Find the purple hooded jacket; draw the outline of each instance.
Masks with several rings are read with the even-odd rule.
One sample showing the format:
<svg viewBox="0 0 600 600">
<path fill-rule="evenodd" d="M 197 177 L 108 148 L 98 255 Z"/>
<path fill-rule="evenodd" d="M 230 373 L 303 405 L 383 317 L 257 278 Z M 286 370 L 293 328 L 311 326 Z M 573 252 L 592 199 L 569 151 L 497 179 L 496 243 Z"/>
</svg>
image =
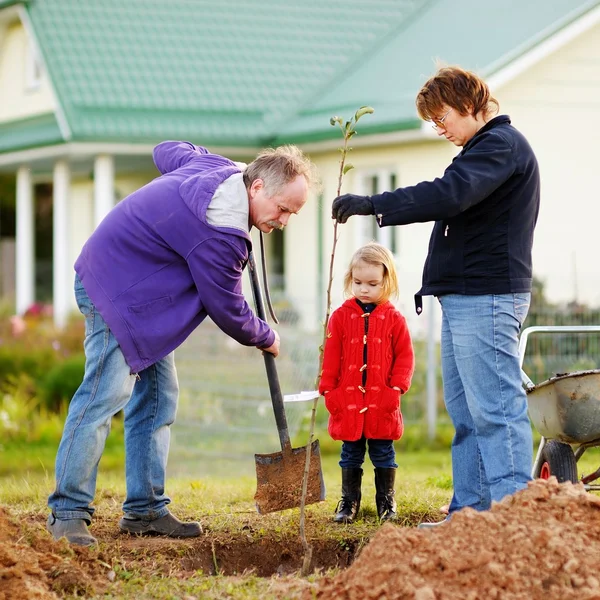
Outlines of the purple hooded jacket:
<svg viewBox="0 0 600 600">
<path fill-rule="evenodd" d="M 88 295 L 116 338 L 133 373 L 137 373 L 163 358 L 179 346 L 208 315 L 228 335 L 243 345 L 265 348 L 273 344 L 275 336 L 269 325 L 254 315 L 242 294 L 242 272 L 247 262 L 251 241 L 248 231 L 248 202 L 239 167 L 230 160 L 187 142 L 162 142 L 154 151 L 154 162 L 162 175 L 130 195 L 113 208 L 86 242 L 75 264 L 75 269 Z M 228 210 L 229 195 L 215 192 L 233 181 L 237 182 L 237 196 L 231 199 L 232 210 Z M 207 210 L 214 198 L 220 198 L 210 207 L 212 218 L 207 219 Z M 223 222 L 230 226 L 214 225 Z"/>
</svg>

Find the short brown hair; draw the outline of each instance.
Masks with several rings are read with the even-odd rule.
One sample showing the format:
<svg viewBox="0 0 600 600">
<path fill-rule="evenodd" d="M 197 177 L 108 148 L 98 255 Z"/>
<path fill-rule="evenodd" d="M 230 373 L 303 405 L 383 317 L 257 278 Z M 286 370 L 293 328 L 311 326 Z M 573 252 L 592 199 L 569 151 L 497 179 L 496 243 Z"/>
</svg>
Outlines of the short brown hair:
<svg viewBox="0 0 600 600">
<path fill-rule="evenodd" d="M 423 120 L 430 121 L 439 118 L 444 106 L 449 106 L 465 116 L 471 112 L 475 116 L 481 112 L 487 117 L 498 112 L 499 105 L 496 99 L 491 96 L 488 85 L 476 74 L 456 66 L 441 67 L 435 75 L 428 80 L 423 86 L 416 97 L 416 105 L 419 115 Z"/>
<path fill-rule="evenodd" d="M 314 187 L 318 181 L 316 167 L 310 160 L 296 145 L 284 145 L 276 148 L 268 148 L 259 153 L 255 160 L 250 163 L 244 171 L 243 178 L 245 184 L 248 189 L 256 179 L 261 179 L 264 183 L 266 192 L 270 195 L 276 195 L 284 186 L 292 181 L 299 175 L 304 176 L 309 187 Z"/>
<path fill-rule="evenodd" d="M 392 253 L 385 247 L 378 243 L 374 242 L 369 242 L 355 251 L 352 257 L 348 268 L 344 278 L 344 292 L 347 297 L 352 297 L 353 268 L 361 261 L 371 265 L 381 265 L 383 268 L 382 294 L 380 302 L 388 301 L 392 296 L 397 296 L 399 291 L 399 287 L 397 274 Z"/>
</svg>

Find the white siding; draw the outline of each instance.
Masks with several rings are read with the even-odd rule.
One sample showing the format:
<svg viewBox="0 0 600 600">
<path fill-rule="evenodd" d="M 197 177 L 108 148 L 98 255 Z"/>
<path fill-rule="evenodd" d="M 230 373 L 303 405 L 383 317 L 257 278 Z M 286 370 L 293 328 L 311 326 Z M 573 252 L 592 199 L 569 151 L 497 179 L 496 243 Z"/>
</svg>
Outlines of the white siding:
<svg viewBox="0 0 600 600">
<path fill-rule="evenodd" d="M 21 23 L 15 23 L 2 30 L 4 35 L 0 35 L 0 91 L 0 122 L 20 119 L 55 111 L 55 104 L 53 94 L 46 74 L 43 70 L 40 81 L 38 86 L 31 88 L 28 83 L 27 72 L 31 49 L 26 32 Z"/>
<path fill-rule="evenodd" d="M 551 301 L 567 301 L 576 299 L 596 306 L 600 305 L 600 269 L 598 265 L 598 225 L 600 218 L 600 195 L 597 178 L 600 150 L 600 26 L 596 26 L 496 92 L 502 110 L 511 116 L 514 125 L 527 136 L 539 160 L 542 180 L 542 197 L 540 214 L 534 244 L 534 273 L 546 282 L 547 295 Z"/>
<path fill-rule="evenodd" d="M 347 161 L 356 167 L 343 178 L 342 193 L 358 192 L 356 175 L 362 170 L 385 168 L 395 172 L 398 186 L 412 185 L 426 179 L 432 179 L 441 175 L 457 151 L 451 144 L 436 141 L 372 149 L 356 148 L 349 153 Z M 414 335 L 424 334 L 427 325 L 425 317 L 416 317 L 413 295 L 420 289 L 422 271 L 432 226 L 431 222 L 394 228 L 397 242 L 397 266 L 400 284 L 400 297 L 397 305 L 409 321 Z M 340 152 L 332 152 L 327 154 L 312 156 L 320 171 L 323 182 L 323 201 L 318 209 L 322 211 L 325 238 L 322 270 L 324 279 L 321 289 L 326 290 L 333 237 L 334 224 L 331 218 L 331 204 L 337 193 Z M 343 278 L 349 259 L 357 247 L 356 229 L 360 227 L 358 220 L 362 217 L 353 217 L 344 225 L 338 225 L 339 240 L 336 251 L 334 280 L 332 288 L 332 308 L 339 306 L 343 300 Z M 300 266 L 290 269 L 290 275 L 294 277 L 297 271 L 301 278 L 296 287 L 303 290 L 305 296 L 317 289 L 314 275 L 310 277 L 307 270 L 312 266 L 306 263 L 301 266 L 302 252 L 294 256 L 294 263 Z M 314 230 L 306 229 L 302 248 L 317 245 L 315 225 Z M 326 298 L 316 299 L 325 306 Z M 310 321 L 310 314 L 306 314 L 306 321 Z M 294 301 L 300 296 L 293 296 Z"/>
</svg>

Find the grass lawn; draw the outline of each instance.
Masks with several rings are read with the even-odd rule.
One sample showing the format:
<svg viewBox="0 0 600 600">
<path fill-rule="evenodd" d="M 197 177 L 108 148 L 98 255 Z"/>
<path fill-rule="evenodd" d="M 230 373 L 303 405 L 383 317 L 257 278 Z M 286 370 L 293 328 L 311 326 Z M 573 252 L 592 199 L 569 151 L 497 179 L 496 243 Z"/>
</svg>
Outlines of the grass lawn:
<svg viewBox="0 0 600 600">
<path fill-rule="evenodd" d="M 296 597 L 308 583 L 290 570 L 271 576 L 259 577 L 261 564 L 266 568 L 273 564 L 273 573 L 286 552 L 297 554 L 302 551 L 299 535 L 299 513 L 297 509 L 261 516 L 256 513 L 253 498 L 257 480 L 254 475 L 191 476 L 168 479 L 167 490 L 172 499 L 173 512 L 183 518 L 200 520 L 206 532 L 201 541 L 130 538 L 119 534 L 117 525 L 125 492 L 122 450 L 118 440 L 107 447 L 100 466 L 95 506 L 97 510 L 92 530 L 100 542 L 97 550 L 86 550 L 76 556 L 81 567 L 83 554 L 106 566 L 114 580 L 104 590 L 102 585 L 84 589 L 88 598 L 258 598 L 265 600 Z M 56 444 L 4 445 L 0 451 L 0 506 L 6 507 L 9 515 L 21 524 L 20 536 L 34 547 L 49 538 L 44 530 L 47 497 L 54 487 L 53 464 Z M 356 524 L 340 526 L 332 523 L 331 518 L 339 498 L 341 485 L 337 454 L 322 455 L 322 465 L 327 494 L 326 502 L 306 507 L 306 535 L 310 543 L 315 545 L 316 564 L 328 564 L 328 560 L 350 561 L 378 528 L 374 499 L 373 471 L 369 461 L 365 465 L 361 517 Z M 399 524 L 412 527 L 422 520 L 440 518 L 438 507 L 448 501 L 451 493 L 449 452 L 445 451 L 422 451 L 398 455 L 397 493 Z M 69 586 L 58 595 L 69 597 L 81 592 Z M 340 567 L 323 567 L 313 578 Z M 238 565 L 250 565 L 251 571 L 241 572 Z"/>
<path fill-rule="evenodd" d="M 340 494 L 339 454 L 328 453 L 322 456 L 322 465 L 327 494 L 326 502 L 306 507 L 306 536 L 315 549 L 317 572 L 306 579 L 298 577 L 298 568 L 285 570 L 285 555 L 303 555 L 299 537 L 299 513 L 297 509 L 261 516 L 256 513 L 253 498 L 257 482 L 253 475 L 228 474 L 204 476 L 180 476 L 168 479 L 167 490 L 173 501 L 173 512 L 183 518 L 200 520 L 206 533 L 196 540 L 166 540 L 159 538 L 132 538 L 119 534 L 117 525 L 124 496 L 124 482 L 122 445 L 117 434 L 109 445 L 101 462 L 95 506 L 97 510 L 92 530 L 99 540 L 98 548 L 74 553 L 63 543 L 51 545 L 52 552 L 78 565 L 84 572 L 96 574 L 80 588 L 71 584 L 55 591 L 61 597 L 73 597 L 84 592 L 85 598 L 154 599 L 164 598 L 251 599 L 298 598 L 311 580 L 336 571 L 350 562 L 379 527 L 375 514 L 373 470 L 367 459 L 363 481 L 363 500 L 360 518 L 354 525 L 336 525 L 330 521 Z M 4 445 L 0 450 L 0 504 L 19 525 L 19 540 L 37 551 L 47 552 L 49 538 L 43 527 L 47 513 L 46 500 L 54 485 L 53 464 L 56 444 Z M 399 526 L 413 527 L 421 521 L 440 519 L 439 507 L 449 501 L 451 495 L 450 456 L 449 450 L 398 452 L 397 493 Z M 597 468 L 598 454 L 593 450 L 584 455 L 579 464 L 580 472 L 589 473 Z"/>
</svg>

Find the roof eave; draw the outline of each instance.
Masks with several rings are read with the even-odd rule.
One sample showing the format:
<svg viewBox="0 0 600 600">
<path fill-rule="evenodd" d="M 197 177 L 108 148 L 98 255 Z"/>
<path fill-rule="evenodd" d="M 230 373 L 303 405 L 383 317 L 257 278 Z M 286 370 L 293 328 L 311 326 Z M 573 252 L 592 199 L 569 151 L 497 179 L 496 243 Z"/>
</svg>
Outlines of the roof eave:
<svg viewBox="0 0 600 600">
<path fill-rule="evenodd" d="M 24 4 L 30 1 L 28 0 L 0 0 L 0 10 L 19 4 Z"/>
<path fill-rule="evenodd" d="M 375 125 L 370 125 L 365 122 L 357 126 L 357 135 L 352 140 L 352 146 L 363 145 L 359 140 L 371 138 L 375 135 L 402 132 L 409 132 L 418 133 L 420 129 L 420 121 L 412 119 L 408 120 L 383 123 Z M 278 145 L 288 143 L 305 145 L 326 142 L 334 140 L 339 146 L 340 137 L 340 133 L 336 127 L 328 127 L 324 126 L 323 129 L 300 133 L 282 134 L 274 138 L 273 143 Z"/>
<path fill-rule="evenodd" d="M 492 90 L 497 89 L 509 83 L 524 72 L 596 25 L 600 22 L 600 5 L 597 5 L 597 0 L 592 0 L 583 10 L 579 9 L 576 14 L 568 14 L 562 23 L 552 31 L 541 32 L 539 38 L 529 43 L 527 49 L 519 48 L 509 55 L 503 56 L 485 69 L 487 82 Z"/>
</svg>

